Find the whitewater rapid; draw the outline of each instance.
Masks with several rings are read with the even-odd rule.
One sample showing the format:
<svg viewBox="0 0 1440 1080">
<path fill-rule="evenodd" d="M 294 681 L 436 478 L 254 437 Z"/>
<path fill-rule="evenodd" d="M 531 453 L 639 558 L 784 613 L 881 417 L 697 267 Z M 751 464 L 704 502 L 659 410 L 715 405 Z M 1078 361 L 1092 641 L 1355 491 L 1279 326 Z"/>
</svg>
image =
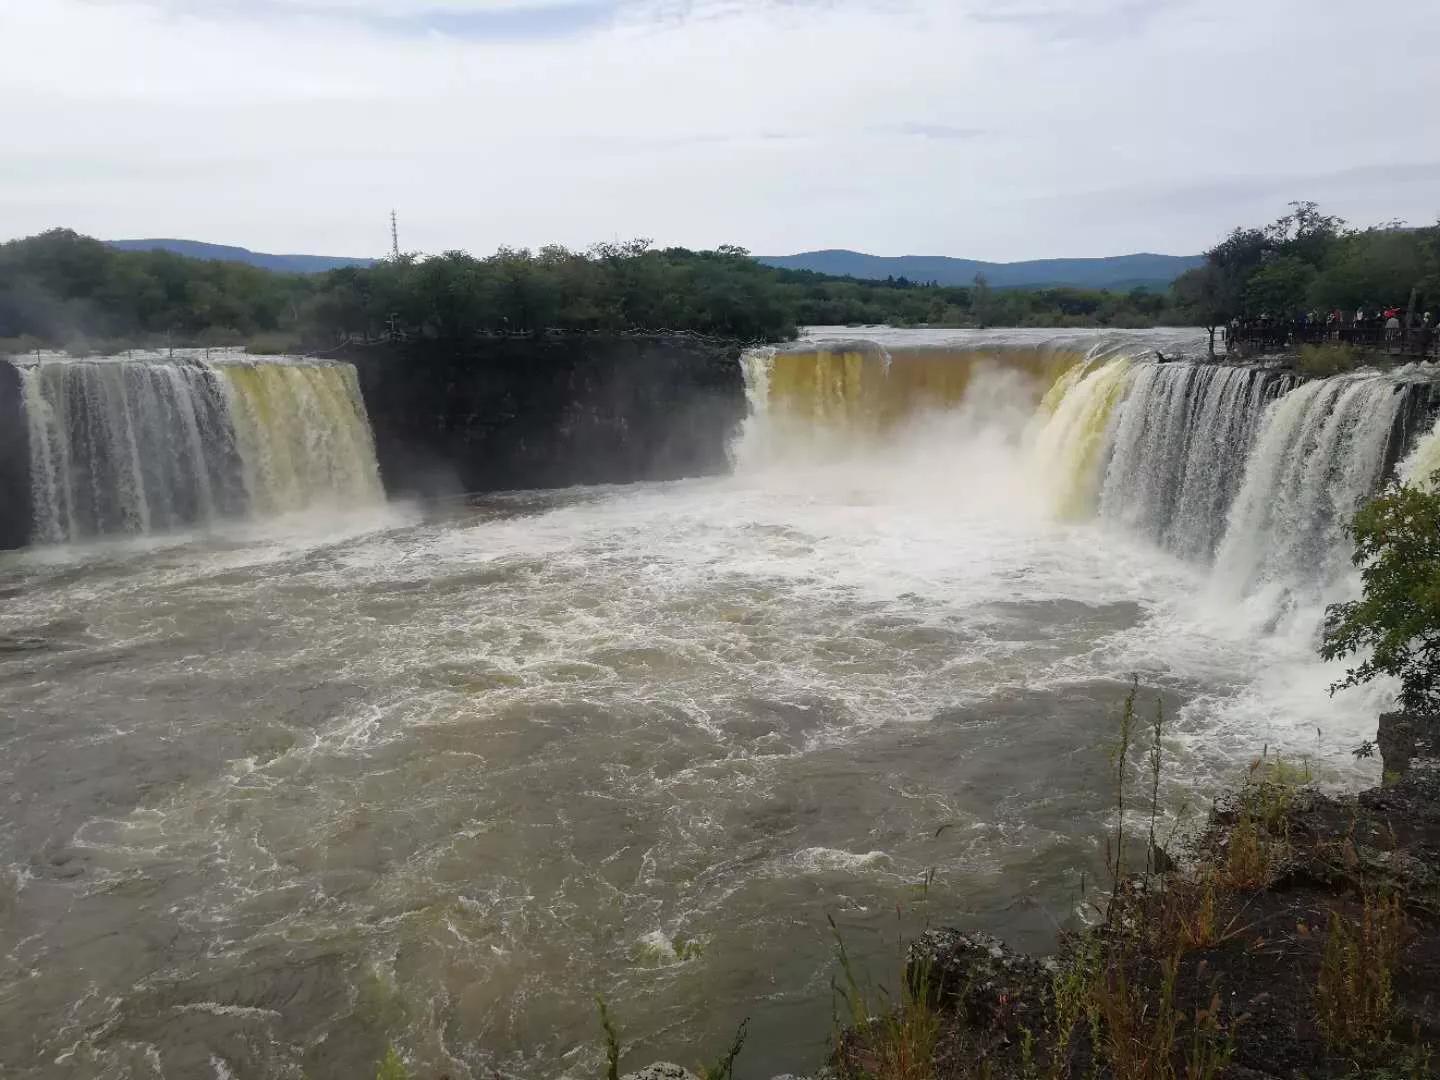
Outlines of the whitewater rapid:
<svg viewBox="0 0 1440 1080">
<path fill-rule="evenodd" d="M 1326 694 L 1337 672 L 1314 657 L 1314 619 L 1342 580 L 1275 572 L 1247 556 L 1238 600 L 1224 574 L 1229 533 L 1273 537 L 1278 519 L 1227 510 L 1198 537 L 1183 524 L 1217 503 L 1261 506 L 1246 489 L 1301 490 L 1310 473 L 1268 450 L 1273 409 L 1295 390 L 1148 359 L 1149 344 L 1007 339 L 933 378 L 896 338 L 859 352 L 821 338 L 840 358 L 808 369 L 784 350 L 747 357 L 752 414 L 737 438 L 734 475 L 673 483 L 513 494 L 249 522 L 221 534 L 179 533 L 0 555 L 0 789 L 10 799 L 0 819 L 0 1070 L 36 1077 L 362 1076 L 392 1042 L 421 1075 L 588 1078 L 604 1068 L 592 995 L 606 995 L 633 1063 L 707 1060 L 751 1016 L 745 1069 L 756 1076 L 813 1069 L 830 1033 L 831 915 L 881 980 L 893 974 L 897 932 L 956 921 L 1042 951 L 1084 907 L 1081 886 L 1100 877 L 1110 809 L 1107 754 L 1130 673 L 1168 712 L 1166 812 L 1193 818 L 1263 750 L 1306 761 L 1322 783 L 1353 786 L 1376 778 L 1349 750 L 1373 731 L 1385 688 Z M 1391 404 L 1368 374 L 1294 402 L 1305 445 L 1375 447 L 1354 415 Z M 1236 437 L 1172 440 L 1221 411 Z M 1365 482 L 1363 462 L 1337 474 L 1304 456 L 1324 484 Z M 1167 482 L 1135 466 L 1131 453 L 1154 459 Z M 1217 403 L 1253 403 L 1241 423 Z M 1144 395 L 1168 409 L 1127 414 Z M 925 903 L 914 887 L 935 872 Z"/>
</svg>

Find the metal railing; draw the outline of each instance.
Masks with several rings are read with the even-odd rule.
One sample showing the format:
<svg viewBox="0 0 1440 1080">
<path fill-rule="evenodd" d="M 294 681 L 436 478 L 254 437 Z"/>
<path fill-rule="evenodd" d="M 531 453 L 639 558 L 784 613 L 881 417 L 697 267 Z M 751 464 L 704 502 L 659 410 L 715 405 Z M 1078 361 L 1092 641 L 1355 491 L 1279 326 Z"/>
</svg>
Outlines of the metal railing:
<svg viewBox="0 0 1440 1080">
<path fill-rule="evenodd" d="M 1440 335 L 1434 325 L 1386 328 L 1383 321 L 1371 321 L 1363 323 L 1255 322 L 1228 327 L 1225 337 L 1227 350 L 1250 352 L 1293 349 L 1303 345 L 1345 345 L 1403 359 L 1440 360 Z"/>
</svg>

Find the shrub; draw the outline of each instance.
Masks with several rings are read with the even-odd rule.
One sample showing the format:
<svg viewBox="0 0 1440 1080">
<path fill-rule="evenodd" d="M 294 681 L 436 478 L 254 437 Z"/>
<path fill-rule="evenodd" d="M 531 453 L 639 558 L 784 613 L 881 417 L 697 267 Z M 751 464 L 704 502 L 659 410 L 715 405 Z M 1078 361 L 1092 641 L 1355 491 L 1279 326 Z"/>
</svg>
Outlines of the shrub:
<svg viewBox="0 0 1440 1080">
<path fill-rule="evenodd" d="M 1302 373 L 1317 377 L 1324 377 L 1359 369 L 1364 363 L 1364 353 L 1348 345 L 1327 345 L 1301 345 L 1299 352 L 1299 358 L 1296 366 Z"/>
<path fill-rule="evenodd" d="M 1353 562 L 1362 569 L 1363 595 L 1360 600 L 1331 606 L 1327 611 L 1321 654 L 1327 661 L 1357 655 L 1365 658 L 1330 689 L 1332 694 L 1339 689 L 1364 684 L 1381 675 L 1399 680 L 1398 704 L 1405 710 L 1423 714 L 1440 710 L 1440 493 L 1409 486 L 1394 486 L 1359 509 L 1350 530 L 1357 544 Z"/>
</svg>

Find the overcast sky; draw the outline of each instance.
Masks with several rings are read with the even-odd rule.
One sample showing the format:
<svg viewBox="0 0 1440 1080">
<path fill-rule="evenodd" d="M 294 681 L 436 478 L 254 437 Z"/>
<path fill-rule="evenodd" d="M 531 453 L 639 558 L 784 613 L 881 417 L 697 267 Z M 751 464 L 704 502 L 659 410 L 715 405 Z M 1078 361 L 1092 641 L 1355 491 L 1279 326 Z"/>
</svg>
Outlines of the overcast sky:
<svg viewBox="0 0 1440 1080">
<path fill-rule="evenodd" d="M 1395 218 L 1426 224 L 1440 212 L 1440 0 L 578 0 L 0 0 L 0 237 L 63 224 L 100 237 L 187 237 L 272 251 L 370 255 L 388 250 L 388 210 L 398 209 L 402 248 L 431 251 L 650 237 L 663 244 L 737 244 L 768 255 L 824 247 L 995 259 L 1200 250 L 1234 224 L 1270 221 L 1290 199 L 1310 198 L 1360 224 Z"/>
</svg>

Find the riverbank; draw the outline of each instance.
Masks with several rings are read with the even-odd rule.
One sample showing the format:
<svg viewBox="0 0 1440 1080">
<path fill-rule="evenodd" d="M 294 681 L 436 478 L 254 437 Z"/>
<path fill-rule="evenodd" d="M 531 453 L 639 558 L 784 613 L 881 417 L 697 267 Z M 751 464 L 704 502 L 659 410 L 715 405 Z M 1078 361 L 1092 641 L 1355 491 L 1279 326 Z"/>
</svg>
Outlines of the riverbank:
<svg viewBox="0 0 1440 1080">
<path fill-rule="evenodd" d="M 1152 848 L 1141 874 L 1123 877 L 1094 929 L 1062 936 L 1056 956 L 1042 959 L 1016 954 L 995 938 L 951 929 L 926 932 L 910 949 L 906 1001 L 894 1019 L 857 1025 L 841 1041 L 833 1066 L 843 1076 L 969 1078 L 1098 1076 L 1122 1078 L 1426 1077 L 1435 1075 L 1440 1025 L 1440 729 L 1393 714 L 1382 719 L 1380 747 L 1385 756 L 1387 784 L 1352 797 L 1332 797 L 1311 788 L 1280 762 L 1259 762 L 1239 791 L 1216 803 L 1207 827 L 1172 865 L 1170 854 Z"/>
<path fill-rule="evenodd" d="M 1133 875 L 1121 863 L 1108 901 L 1090 905 L 1096 921 L 1088 930 L 1061 933 L 1054 956 L 1018 954 L 994 936 L 952 928 L 928 930 L 910 945 L 899 1001 L 856 974 L 840 940 L 836 990 L 851 1023 L 817 1076 L 861 1080 L 1025 1080 L 1092 1076 L 1127 1080 L 1235 1080 L 1432 1077 L 1440 1058 L 1440 725 L 1393 714 L 1382 717 L 1378 747 L 1384 758 L 1386 784 L 1350 797 L 1318 792 L 1295 768 L 1271 759 L 1257 762 L 1240 788 L 1214 805 L 1207 826 L 1179 853 L 1162 850 L 1146 805 L 1129 811 L 1124 851 L 1141 853 Z M 691 1080 L 692 1073 L 659 1064 L 629 1075 L 624 1080 Z"/>
</svg>

